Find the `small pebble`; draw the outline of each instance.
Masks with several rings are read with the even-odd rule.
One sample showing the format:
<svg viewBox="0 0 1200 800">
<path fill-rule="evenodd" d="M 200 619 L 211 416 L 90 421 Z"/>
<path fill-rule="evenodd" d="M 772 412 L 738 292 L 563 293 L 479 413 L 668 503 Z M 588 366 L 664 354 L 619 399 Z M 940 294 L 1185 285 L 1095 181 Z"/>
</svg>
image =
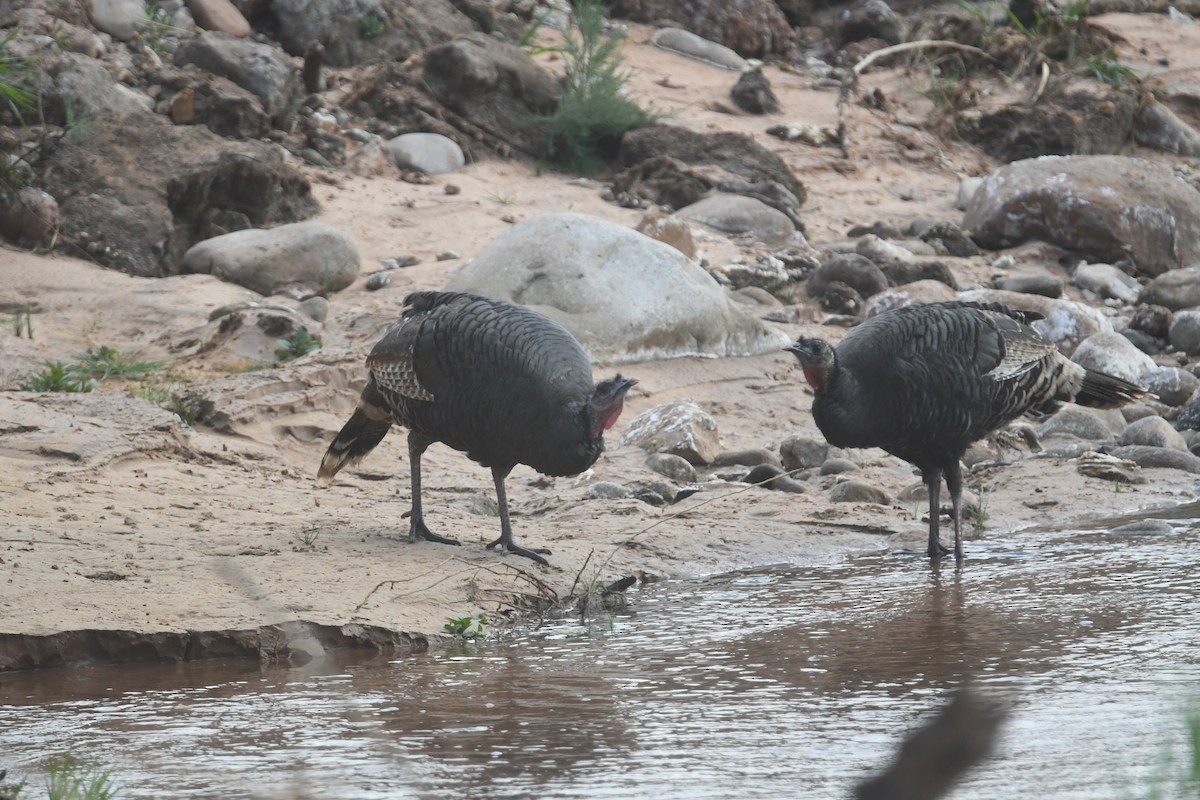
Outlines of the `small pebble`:
<svg viewBox="0 0 1200 800">
<path fill-rule="evenodd" d="M 585 496 L 588 499 L 620 499 L 630 496 L 630 491 L 623 486 L 610 482 L 602 481 L 593 484 L 588 487 Z"/>
<path fill-rule="evenodd" d="M 858 465 L 848 459 L 838 458 L 828 458 L 820 467 L 819 474 L 824 475 L 835 475 L 855 471 L 859 469 Z"/>
<path fill-rule="evenodd" d="M 369 276 L 365 284 L 367 291 L 376 291 L 390 285 L 393 277 L 392 273 L 388 271 L 374 273 Z"/>
</svg>

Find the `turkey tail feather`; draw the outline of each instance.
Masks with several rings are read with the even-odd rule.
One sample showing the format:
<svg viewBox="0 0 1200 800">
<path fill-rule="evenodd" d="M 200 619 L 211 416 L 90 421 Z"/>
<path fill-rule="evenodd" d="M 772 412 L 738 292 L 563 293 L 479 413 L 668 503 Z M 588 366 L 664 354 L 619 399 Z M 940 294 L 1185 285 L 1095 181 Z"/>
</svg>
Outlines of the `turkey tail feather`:
<svg viewBox="0 0 1200 800">
<path fill-rule="evenodd" d="M 1136 400 L 1150 396 L 1150 392 L 1145 388 L 1108 374 L 1089 370 L 1085 375 L 1081 389 L 1074 398 L 1074 402 L 1080 405 L 1098 408 L 1114 408 Z"/>
<path fill-rule="evenodd" d="M 342 467 L 356 464 L 380 443 L 392 425 L 388 420 L 373 420 L 359 407 L 354 413 L 331 443 L 322 459 L 318 473 L 318 482 L 327 485 Z"/>
</svg>

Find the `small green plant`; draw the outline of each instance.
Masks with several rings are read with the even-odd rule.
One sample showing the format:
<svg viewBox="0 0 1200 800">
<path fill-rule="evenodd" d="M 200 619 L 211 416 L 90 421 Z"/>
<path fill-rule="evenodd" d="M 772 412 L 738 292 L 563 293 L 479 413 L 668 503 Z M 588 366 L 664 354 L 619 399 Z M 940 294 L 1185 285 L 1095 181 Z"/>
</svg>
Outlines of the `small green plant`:
<svg viewBox="0 0 1200 800">
<path fill-rule="evenodd" d="M 1126 80 L 1136 80 L 1136 72 L 1130 68 L 1121 64 L 1112 56 L 1105 57 L 1095 57 L 1087 61 L 1084 67 L 1085 71 L 1089 73 L 1102 82 L 1115 86 L 1123 86 Z"/>
<path fill-rule="evenodd" d="M 95 388 L 96 382 L 93 378 L 79 372 L 76 365 L 64 363 L 60 361 L 46 362 L 43 370 L 30 376 L 26 382 L 20 384 L 20 388 L 25 391 L 44 392 L 62 392 L 77 393 L 90 392 Z"/>
<path fill-rule="evenodd" d="M 1091 0 L 1074 0 L 1063 7 L 1061 15 L 1064 22 L 1073 23 L 1079 22 L 1085 15 L 1091 3 Z"/>
<path fill-rule="evenodd" d="M 320 535 L 320 531 L 315 528 L 307 528 L 296 535 L 296 538 L 305 549 L 314 549 Z"/>
<path fill-rule="evenodd" d="M 104 345 L 97 347 L 89 347 L 84 353 L 79 355 L 76 362 L 67 363 L 60 361 L 46 362 L 44 370 L 33 375 L 20 387 L 24 390 L 33 391 L 89 392 L 95 388 L 97 381 L 112 378 L 128 378 L 142 375 L 161 368 L 165 362 L 133 362 L 125 360 L 115 348 Z"/>
<path fill-rule="evenodd" d="M 988 518 L 987 507 L 988 503 L 987 488 L 987 484 L 980 482 L 975 488 L 978 498 L 978 504 L 973 504 L 965 508 L 972 522 L 977 530 L 981 530 L 985 529 Z"/>
<path fill-rule="evenodd" d="M 205 409 L 205 402 L 201 396 L 189 391 L 180 392 L 175 389 L 161 385 L 144 383 L 136 390 L 135 394 L 153 405 L 166 409 L 178 416 L 181 422 L 190 426 L 203 416 Z"/>
<path fill-rule="evenodd" d="M 385 30 L 383 21 L 377 14 L 369 14 L 360 20 L 360 28 L 363 38 L 372 38 L 381 35 Z"/>
<path fill-rule="evenodd" d="M 21 110 L 33 109 L 36 96 L 28 86 L 28 82 L 33 76 L 34 68 L 29 59 L 9 53 L 10 46 L 19 31 L 15 28 L 0 40 L 0 98 L 19 118 Z"/>
<path fill-rule="evenodd" d="M 481 613 L 474 615 L 467 615 L 456 617 L 450 617 L 443 627 L 443 632 L 453 635 L 461 640 L 476 640 L 482 638 L 485 634 L 485 628 L 488 622 L 487 614 Z"/>
<path fill-rule="evenodd" d="M 93 121 L 93 117 L 86 113 L 79 113 L 71 103 L 67 103 L 64 107 L 65 120 L 64 129 L 64 138 L 75 144 L 83 144 L 88 139 Z"/>
<path fill-rule="evenodd" d="M 166 362 L 155 361 L 131 362 L 122 357 L 116 349 L 106 345 L 101 345 L 95 348 L 90 347 L 78 357 L 77 370 L 83 374 L 101 380 L 116 377 L 125 378 L 142 375 L 162 368 Z"/>
<path fill-rule="evenodd" d="M 561 49 L 565 72 L 565 85 L 558 109 L 546 120 L 546 156 L 578 174 L 588 174 L 617 149 L 621 137 L 626 131 L 653 123 L 658 116 L 639 106 L 624 90 L 630 76 L 622 67 L 620 52 L 623 34 L 605 32 L 605 7 L 597 0 L 577 0 L 573 8 L 578 35 L 567 33 Z"/>
<path fill-rule="evenodd" d="M 142 5 L 146 19 L 141 24 L 140 36 L 146 46 L 159 53 L 165 52 L 167 48 L 165 40 L 175 29 L 171 23 L 172 19 L 171 13 L 151 2 L 147 2 Z"/>
<path fill-rule="evenodd" d="M 24 128 L 25 122 L 21 113 L 35 108 L 37 95 L 30 87 L 36 73 L 35 67 L 29 59 L 12 54 L 10 46 L 18 32 L 16 28 L 0 40 L 0 113 L 7 112 Z M 6 154 L 0 157 L 0 202 L 10 202 L 21 189 L 31 183 L 32 175 L 26 163 L 18 156 Z"/>
<path fill-rule="evenodd" d="M 1039 34 L 1043 24 L 1043 18 L 1039 13 L 1032 30 L 1022 22 L 1010 8 L 1006 12 L 1008 21 L 1024 36 L 1029 39 L 1033 39 Z"/>
<path fill-rule="evenodd" d="M 212 411 L 212 403 L 201 396 L 191 392 L 186 392 L 182 394 L 174 394 L 167 408 L 172 411 L 186 424 L 190 426 L 203 417 L 206 411 Z"/>
<path fill-rule="evenodd" d="M 135 393 L 137 396 L 156 406 L 165 407 L 176 397 L 169 389 L 159 385 L 144 384 L 139 386 Z"/>
<path fill-rule="evenodd" d="M 108 800 L 116 796 L 116 787 L 112 784 L 108 771 L 100 769 L 94 765 L 84 765 L 68 753 L 60 759 L 53 760 L 48 764 L 47 790 L 50 800 Z"/>
<path fill-rule="evenodd" d="M 4 315 L 5 323 L 12 325 L 14 335 L 19 338 L 23 337 L 33 340 L 32 325 L 32 307 L 29 302 L 22 308 L 18 307 L 10 319 L 7 315 Z"/>
<path fill-rule="evenodd" d="M 280 362 L 294 359 L 314 351 L 321 347 L 320 339 L 311 335 L 305 327 L 300 327 L 291 337 L 278 339 L 275 354 L 276 360 Z"/>
</svg>

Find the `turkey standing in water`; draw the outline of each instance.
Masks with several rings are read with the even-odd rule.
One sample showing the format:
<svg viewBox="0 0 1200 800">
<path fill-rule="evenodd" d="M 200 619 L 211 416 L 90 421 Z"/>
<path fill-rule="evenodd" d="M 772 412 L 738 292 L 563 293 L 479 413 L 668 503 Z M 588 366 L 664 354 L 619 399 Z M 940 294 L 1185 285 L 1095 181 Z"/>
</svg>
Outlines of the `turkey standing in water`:
<svg viewBox="0 0 1200 800">
<path fill-rule="evenodd" d="M 460 542 L 433 533 L 425 524 L 421 507 L 420 457 L 431 443 L 441 442 L 492 470 L 501 520 L 501 536 L 488 545 L 547 564 L 538 551 L 520 547 L 513 542 L 504 479 L 518 463 L 552 476 L 576 475 L 593 465 L 604 449 L 603 434 L 619 418 L 627 390 L 637 381 L 619 376 L 593 384 L 589 359 L 579 342 L 560 324 L 528 309 L 467 294 L 425 291 L 408 294 L 402 316 L 375 346 L 365 361 L 370 375 L 355 412 L 330 445 L 321 462 L 318 479 L 327 484 L 343 466 L 357 463 L 381 441 L 394 423 L 408 428 L 412 500 L 409 541 L 418 537 L 455 546 Z"/>
<path fill-rule="evenodd" d="M 1027 324 L 1042 316 L 993 304 L 946 302 L 897 308 L 867 320 L 849 331 L 835 349 L 824 340 L 801 337 L 787 348 L 796 356 L 814 393 L 813 419 L 830 444 L 841 447 L 878 447 L 918 467 L 928 488 L 930 513 L 928 555 L 936 559 L 948 551 L 939 541 L 939 490 L 943 475 L 951 496 L 956 560 L 962 561 L 961 524 L 962 457 L 971 443 L 1027 412 L 1050 413 L 1063 401 L 1099 408 L 1113 408 L 1147 395 L 1146 389 L 1115 377 L 1087 369 L 1069 360 Z"/>
</svg>

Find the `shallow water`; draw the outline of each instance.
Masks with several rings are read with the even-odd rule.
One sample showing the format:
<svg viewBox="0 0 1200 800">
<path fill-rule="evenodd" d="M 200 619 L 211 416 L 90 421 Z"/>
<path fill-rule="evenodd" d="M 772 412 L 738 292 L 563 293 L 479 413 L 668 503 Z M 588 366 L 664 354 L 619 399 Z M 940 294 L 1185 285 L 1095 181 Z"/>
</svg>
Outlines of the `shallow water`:
<svg viewBox="0 0 1200 800">
<path fill-rule="evenodd" d="M 1183 750 L 1182 708 L 1200 693 L 1200 508 L 1174 520 L 1171 534 L 1131 535 L 1098 530 L 996 534 L 969 543 L 966 568 L 932 571 L 921 556 L 862 554 L 833 563 L 765 569 L 691 582 L 669 582 L 631 593 L 631 611 L 585 633 L 566 625 L 512 634 L 483 645 L 403 659 L 329 660 L 301 669 L 267 669 L 244 663 L 77 669 L 0 675 L 0 767 L 40 785 L 39 764 L 67 749 L 109 766 L 125 797 L 534 798 L 826 798 L 847 796 L 855 783 L 887 763 L 904 733 L 932 714 L 965 679 L 1009 697 L 1012 709 L 994 756 L 955 790 L 952 798 L 1144 798 L 1169 749 Z"/>
</svg>

